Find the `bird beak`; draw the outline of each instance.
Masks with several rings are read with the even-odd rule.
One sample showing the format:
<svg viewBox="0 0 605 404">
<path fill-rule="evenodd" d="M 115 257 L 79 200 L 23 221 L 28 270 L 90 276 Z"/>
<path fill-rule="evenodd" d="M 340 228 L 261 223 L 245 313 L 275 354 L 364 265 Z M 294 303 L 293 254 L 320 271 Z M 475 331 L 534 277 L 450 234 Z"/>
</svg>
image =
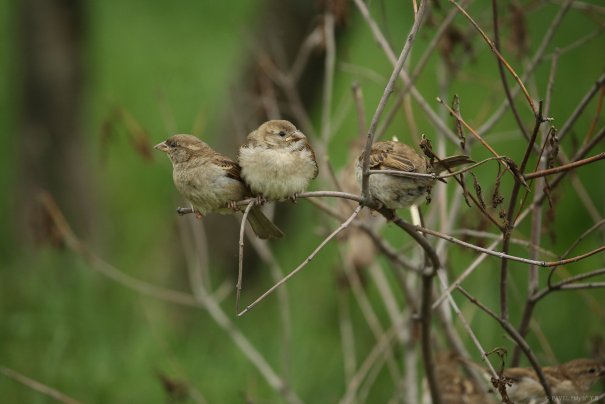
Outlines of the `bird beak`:
<svg viewBox="0 0 605 404">
<path fill-rule="evenodd" d="M 169 148 L 165 142 L 165 141 L 154 146 L 154 149 L 160 150 L 161 151 L 166 152 L 170 149 Z"/>
<path fill-rule="evenodd" d="M 301 131 L 297 130 L 294 133 L 289 136 L 290 140 L 302 140 L 306 138 L 306 137 Z"/>
</svg>

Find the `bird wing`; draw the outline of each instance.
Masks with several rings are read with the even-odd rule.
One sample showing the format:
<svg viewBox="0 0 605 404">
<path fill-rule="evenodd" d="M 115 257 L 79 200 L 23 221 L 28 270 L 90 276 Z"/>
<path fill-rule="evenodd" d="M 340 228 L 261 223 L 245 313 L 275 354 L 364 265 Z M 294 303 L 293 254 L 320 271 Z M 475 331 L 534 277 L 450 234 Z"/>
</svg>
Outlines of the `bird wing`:
<svg viewBox="0 0 605 404">
<path fill-rule="evenodd" d="M 413 172 L 417 171 L 417 167 L 411 159 L 404 154 L 400 147 L 396 147 L 392 142 L 381 142 L 373 147 L 370 154 L 370 168 L 375 169 L 379 169 L 396 170 L 408 172 Z"/>
<path fill-rule="evenodd" d="M 315 179 L 318 175 L 318 165 L 316 159 L 316 157 L 314 151 L 310 145 L 306 140 L 305 143 L 304 147 L 310 152 L 315 168 L 314 173 L 312 179 Z"/>
<path fill-rule="evenodd" d="M 226 175 L 231 178 L 241 181 L 240 173 L 241 169 L 239 165 L 234 161 L 227 157 L 217 153 L 216 158 L 214 161 L 215 163 L 226 171 Z"/>
</svg>

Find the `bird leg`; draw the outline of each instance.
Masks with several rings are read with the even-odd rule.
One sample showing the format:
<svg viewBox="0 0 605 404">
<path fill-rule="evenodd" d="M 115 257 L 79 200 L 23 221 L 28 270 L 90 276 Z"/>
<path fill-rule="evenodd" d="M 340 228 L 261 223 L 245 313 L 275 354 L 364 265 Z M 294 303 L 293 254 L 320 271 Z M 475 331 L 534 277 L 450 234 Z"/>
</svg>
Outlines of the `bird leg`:
<svg viewBox="0 0 605 404">
<path fill-rule="evenodd" d="M 195 209 L 194 209 L 193 213 L 194 213 L 196 218 L 198 219 L 202 219 L 203 217 L 202 213 L 199 210 Z"/>
<path fill-rule="evenodd" d="M 257 206 L 261 206 L 267 202 L 269 200 L 262 195 L 260 194 L 255 197 L 256 200 L 255 203 Z"/>
<path fill-rule="evenodd" d="M 228 201 L 226 205 L 227 207 L 235 212 L 239 211 L 240 210 L 237 204 L 237 201 Z"/>
<path fill-rule="evenodd" d="M 186 208 L 181 207 L 177 207 L 176 211 L 179 216 L 181 216 L 189 214 L 194 213 L 194 209 L 192 207 Z"/>
</svg>

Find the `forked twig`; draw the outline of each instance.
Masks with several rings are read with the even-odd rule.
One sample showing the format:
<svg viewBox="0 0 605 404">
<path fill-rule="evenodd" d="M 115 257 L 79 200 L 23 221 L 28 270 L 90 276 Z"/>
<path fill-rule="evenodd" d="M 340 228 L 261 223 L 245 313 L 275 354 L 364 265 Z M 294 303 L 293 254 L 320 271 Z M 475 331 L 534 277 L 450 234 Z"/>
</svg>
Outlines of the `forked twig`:
<svg viewBox="0 0 605 404">
<path fill-rule="evenodd" d="M 243 264 L 244 242 L 244 238 L 246 221 L 251 209 L 255 206 L 255 200 L 251 200 L 248 204 L 243 214 L 240 228 L 239 241 L 239 248 L 238 271 L 238 275 L 236 287 L 236 313 L 240 312 L 239 311 L 239 305 L 242 287 L 243 275 Z"/>
<path fill-rule="evenodd" d="M 538 111 L 533 101 L 521 79 L 503 56 L 496 47 L 494 43 L 474 20 L 455 0 L 449 0 L 469 21 L 477 30 L 480 34 L 501 63 L 502 63 L 515 79 L 525 96 L 534 114 L 534 115 L 538 115 Z"/>
<path fill-rule="evenodd" d="M 422 23 L 427 6 L 427 0 L 422 0 L 417 14 L 416 14 L 414 23 L 408 35 L 405 43 L 387 84 L 371 121 L 363 154 L 362 167 L 362 194 L 365 200 L 369 200 L 369 168 L 370 152 L 374 139 L 378 122 L 386 106 L 387 101 L 393 90 L 397 79 L 404 66 L 421 23 Z"/>
<path fill-rule="evenodd" d="M 349 226 L 349 225 L 359 213 L 363 206 L 359 205 L 348 219 L 344 222 L 325 239 L 301 264 L 281 280 L 275 284 L 258 298 L 237 315 L 241 316 L 250 310 L 275 290 L 277 288 L 289 280 L 293 276 L 295 275 L 308 264 L 327 243 L 343 230 Z"/>
</svg>

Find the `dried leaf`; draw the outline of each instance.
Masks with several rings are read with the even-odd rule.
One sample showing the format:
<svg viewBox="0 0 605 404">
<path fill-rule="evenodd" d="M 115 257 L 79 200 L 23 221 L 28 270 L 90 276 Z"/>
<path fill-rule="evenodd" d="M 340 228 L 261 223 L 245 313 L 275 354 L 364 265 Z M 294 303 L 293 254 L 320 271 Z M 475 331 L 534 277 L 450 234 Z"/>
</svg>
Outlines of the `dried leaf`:
<svg viewBox="0 0 605 404">
<path fill-rule="evenodd" d="M 548 145 L 549 143 L 547 158 L 547 168 L 553 168 L 557 159 L 559 151 L 559 141 L 556 135 L 557 130 L 553 127 L 551 127 L 548 133 Z"/>
<path fill-rule="evenodd" d="M 425 155 L 425 156 L 429 158 L 429 163 L 432 165 L 437 157 L 433 152 L 431 141 L 423 134 L 422 133 L 421 140 L 419 146 Z"/>
<path fill-rule="evenodd" d="M 527 22 L 525 16 L 526 12 L 523 8 L 517 1 L 514 1 L 509 4 L 510 20 L 511 33 L 510 44 L 518 58 L 522 58 L 526 55 L 529 48 L 529 37 L 527 27 Z"/>
<path fill-rule="evenodd" d="M 529 187 L 524 178 L 517 165 L 511 158 L 507 157 L 503 157 L 503 159 L 509 168 L 515 179 L 515 180 L 523 185 L 527 188 L 529 188 Z"/>
<path fill-rule="evenodd" d="M 188 384 L 184 381 L 173 378 L 166 375 L 160 372 L 157 372 L 157 375 L 168 398 L 169 402 L 177 402 L 186 401 L 189 397 L 189 388 Z"/>
<path fill-rule="evenodd" d="M 495 182 L 494 190 L 492 195 L 491 206 L 495 209 L 503 203 L 504 197 L 500 194 L 501 176 L 499 174 Z"/>
<path fill-rule="evenodd" d="M 145 161 L 153 161 L 152 146 L 149 135 L 147 132 L 139 122 L 129 113 L 120 107 L 119 112 L 120 116 L 124 124 L 134 149 Z"/>
<path fill-rule="evenodd" d="M 464 32 L 455 25 L 454 24 L 450 24 L 443 35 L 439 40 L 438 47 L 440 54 L 451 73 L 454 74 L 458 71 L 461 65 L 461 56 L 457 54 L 457 49 L 462 49 L 462 53 L 468 55 L 471 59 L 473 56 L 473 50 L 471 41 L 469 38 L 469 34 Z"/>
<path fill-rule="evenodd" d="M 461 150 L 465 150 L 466 144 L 466 140 L 463 128 L 461 121 L 454 116 L 455 122 L 455 130 L 457 135 L 460 139 L 460 144 Z M 461 116 L 460 105 L 460 100 L 458 95 L 456 94 L 453 99 L 452 104 L 452 108 L 457 114 L 457 116 Z"/>
<path fill-rule="evenodd" d="M 485 209 L 486 207 L 485 203 L 482 197 L 482 190 L 480 185 L 476 176 L 472 171 L 471 174 L 472 178 L 473 176 L 473 181 L 475 193 L 479 202 L 480 203 L 482 208 Z"/>
<path fill-rule="evenodd" d="M 348 22 L 349 11 L 351 2 L 348 0 L 319 0 L 319 6 L 320 10 L 324 11 L 328 11 L 332 13 L 334 17 L 334 20 L 337 26 L 344 25 Z"/>
</svg>

